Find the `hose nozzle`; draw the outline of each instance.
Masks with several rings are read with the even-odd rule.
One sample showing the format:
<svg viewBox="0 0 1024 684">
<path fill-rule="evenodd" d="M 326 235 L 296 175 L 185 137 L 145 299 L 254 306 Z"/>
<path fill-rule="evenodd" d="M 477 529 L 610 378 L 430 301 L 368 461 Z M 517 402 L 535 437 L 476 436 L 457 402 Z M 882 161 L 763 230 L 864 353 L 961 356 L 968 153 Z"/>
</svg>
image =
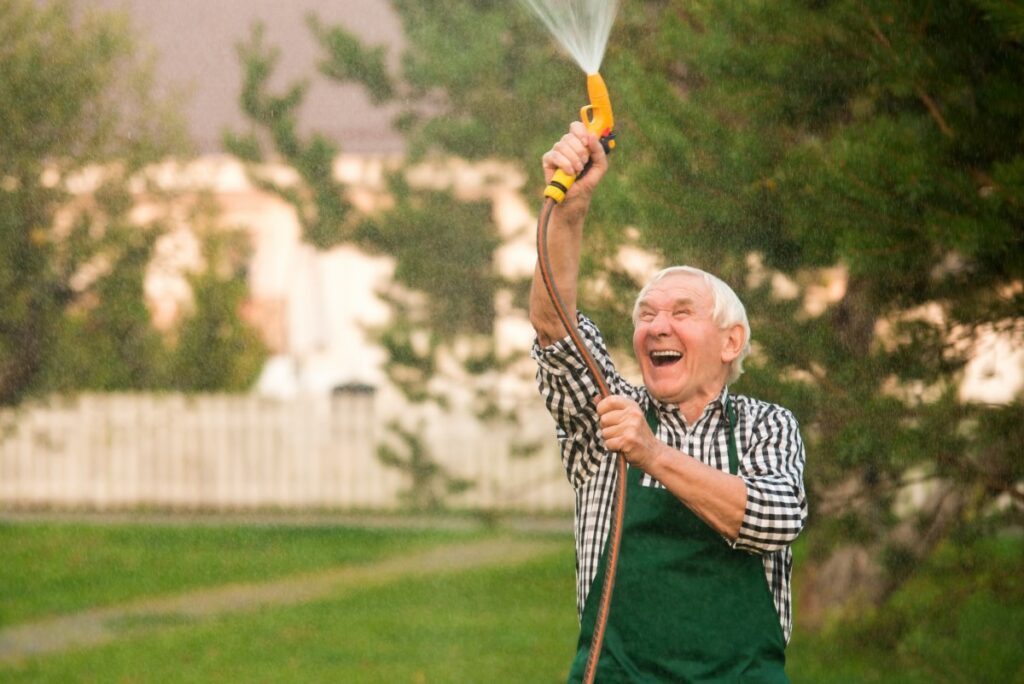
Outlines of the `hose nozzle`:
<svg viewBox="0 0 1024 684">
<path fill-rule="evenodd" d="M 598 137 L 607 154 L 615 148 L 614 121 L 610 98 L 605 82 L 598 72 L 587 76 L 587 87 L 590 104 L 580 108 L 580 119 L 591 133 Z M 590 161 L 577 177 L 557 169 L 543 194 L 558 203 L 563 201 L 566 193 L 575 181 L 589 170 Z"/>
</svg>

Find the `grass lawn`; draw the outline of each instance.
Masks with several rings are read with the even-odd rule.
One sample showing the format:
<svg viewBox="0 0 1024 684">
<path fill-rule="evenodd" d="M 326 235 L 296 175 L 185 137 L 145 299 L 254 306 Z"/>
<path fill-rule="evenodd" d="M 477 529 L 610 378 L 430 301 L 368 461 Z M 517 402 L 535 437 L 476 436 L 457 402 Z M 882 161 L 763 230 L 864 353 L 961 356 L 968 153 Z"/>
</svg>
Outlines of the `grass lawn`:
<svg viewBox="0 0 1024 684">
<path fill-rule="evenodd" d="M 0 668 L 0 682 L 20 682 L 494 682 L 563 682 L 576 639 L 571 538 L 562 534 L 559 550 L 520 564 L 440 574 L 352 591 L 330 598 L 197 622 L 179 621 L 96 648 L 72 651 Z M 345 563 L 363 563 L 407 550 L 488 536 L 487 532 L 429 532 L 335 528 L 187 528 L 132 526 L 97 527 L 53 524 L 0 526 L 0 548 L 16 550 L 15 562 L 0 565 L 4 615 L 24 617 L 108 603 L 130 597 L 241 579 L 261 579 Z M 1024 599 L 1024 540 L 1011 537 L 944 547 L 919 575 L 875 613 L 813 633 L 798 626 L 788 652 L 788 669 L 793 683 L 892 684 L 994 682 L 1024 684 Z M 49 553 L 45 559 L 34 556 L 32 548 Z M 55 591 L 57 599 L 39 595 Z"/>
<path fill-rule="evenodd" d="M 387 555 L 424 548 L 443 542 L 469 538 L 480 533 L 406 530 L 378 530 L 313 526 L 195 526 L 118 524 L 0 523 L 0 598 L 0 627 L 35 618 L 113 604 L 139 597 L 170 593 L 230 582 L 263 580 L 345 564 L 365 563 Z"/>
<path fill-rule="evenodd" d="M 573 555 L 568 547 L 565 552 L 507 570 L 479 570 L 369 590 L 345 598 L 223 619 L 195 626 L 182 625 L 89 651 L 74 652 L 33 662 L 27 668 L 0 670 L 0 681 L 11 682 L 357 682 L 389 684 L 397 682 L 564 682 L 574 643 L 576 627 L 572 583 Z"/>
</svg>

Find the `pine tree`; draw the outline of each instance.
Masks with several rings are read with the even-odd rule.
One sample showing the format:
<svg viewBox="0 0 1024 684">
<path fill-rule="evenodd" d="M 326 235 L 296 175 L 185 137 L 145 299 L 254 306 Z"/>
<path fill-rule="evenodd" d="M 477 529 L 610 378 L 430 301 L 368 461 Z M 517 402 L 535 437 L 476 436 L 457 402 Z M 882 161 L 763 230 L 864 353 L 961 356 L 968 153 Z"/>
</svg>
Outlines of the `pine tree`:
<svg viewBox="0 0 1024 684">
<path fill-rule="evenodd" d="M 812 554 L 823 560 L 851 544 L 868 549 L 887 581 L 871 585 L 878 599 L 903 580 L 936 545 L 954 533 L 986 534 L 1020 518 L 1024 505 L 1024 465 L 1017 445 L 1024 443 L 1024 404 L 1020 398 L 997 406 L 961 398 L 963 371 L 980 335 L 999 330 L 1020 346 L 1024 321 L 1024 117 L 1024 8 L 1018 3 L 975 0 L 716 2 L 650 0 L 623 4 L 602 69 L 615 105 L 619 146 L 589 219 L 584 271 L 581 301 L 622 355 L 628 354 L 628 308 L 638 286 L 614 258 L 621 245 L 635 243 L 670 263 L 690 263 L 720 274 L 740 292 L 750 310 L 757 352 L 736 390 L 788 405 L 801 420 L 808 445 L 807 479 L 812 496 Z M 496 156 L 520 160 L 540 189 L 538 157 L 563 131 L 584 99 L 582 76 L 539 25 L 515 3 L 395 0 L 409 43 L 402 65 L 412 94 L 431 97 L 432 111 L 409 111 L 401 123 L 411 132 L 413 153 L 438 148 L 472 158 Z M 932 499 L 909 520 L 894 517 L 891 501 L 910 479 L 932 484 Z M 805 304 L 829 282 L 835 295 Z"/>
</svg>

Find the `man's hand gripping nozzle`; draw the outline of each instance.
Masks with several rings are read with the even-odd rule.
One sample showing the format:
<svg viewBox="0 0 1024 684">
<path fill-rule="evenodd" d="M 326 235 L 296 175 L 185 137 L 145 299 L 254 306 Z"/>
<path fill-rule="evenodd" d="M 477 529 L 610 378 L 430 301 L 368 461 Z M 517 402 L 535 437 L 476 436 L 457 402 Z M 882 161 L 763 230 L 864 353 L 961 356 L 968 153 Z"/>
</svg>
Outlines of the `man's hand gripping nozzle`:
<svg viewBox="0 0 1024 684">
<path fill-rule="evenodd" d="M 610 153 L 615 146 L 614 121 L 608 90 L 602 77 L 597 72 L 587 76 L 587 87 L 590 103 L 580 109 L 580 120 L 585 124 L 589 131 L 598 137 L 606 153 Z M 552 199 L 557 203 L 561 203 L 569 189 L 578 178 L 583 176 L 589 169 L 589 162 L 578 176 L 570 175 L 560 170 L 556 171 L 545 190 L 544 196 Z"/>
</svg>

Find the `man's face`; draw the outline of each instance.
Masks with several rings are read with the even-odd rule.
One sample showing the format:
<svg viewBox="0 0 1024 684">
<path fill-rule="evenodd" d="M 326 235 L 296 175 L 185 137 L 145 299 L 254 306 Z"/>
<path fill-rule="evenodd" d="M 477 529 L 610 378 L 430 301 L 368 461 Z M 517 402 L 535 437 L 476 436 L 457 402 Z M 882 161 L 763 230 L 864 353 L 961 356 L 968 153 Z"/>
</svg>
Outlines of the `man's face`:
<svg viewBox="0 0 1024 684">
<path fill-rule="evenodd" d="M 700 275 L 687 273 L 675 273 L 664 278 L 651 287 L 640 304 L 633 339 L 634 350 L 640 365 L 645 384 L 652 396 L 663 402 L 680 404 L 698 398 L 709 402 L 721 391 L 728 373 L 728 365 L 735 356 L 731 351 L 729 331 L 720 330 L 712 319 L 713 305 L 712 291 Z"/>
</svg>

